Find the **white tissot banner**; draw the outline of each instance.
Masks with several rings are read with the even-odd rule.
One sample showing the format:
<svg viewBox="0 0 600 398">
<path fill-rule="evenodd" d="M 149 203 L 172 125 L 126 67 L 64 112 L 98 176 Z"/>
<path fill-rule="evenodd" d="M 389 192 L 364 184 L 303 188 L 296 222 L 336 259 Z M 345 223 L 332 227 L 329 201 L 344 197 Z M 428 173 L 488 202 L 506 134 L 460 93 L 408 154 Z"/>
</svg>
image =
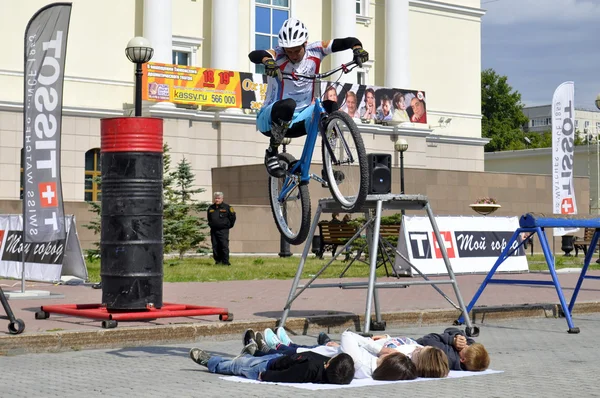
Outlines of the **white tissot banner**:
<svg viewBox="0 0 600 398">
<path fill-rule="evenodd" d="M 25 267 L 24 280 L 52 282 L 61 280 L 61 275 L 71 275 L 85 280 L 88 276 L 87 271 L 75 226 L 74 216 L 68 215 L 65 220 L 66 230 L 66 239 L 48 242 L 30 243 L 23 244 L 23 234 L 22 215 L 0 215 L 0 277 L 21 279 L 22 275 L 23 248 L 25 248 Z"/>
<path fill-rule="evenodd" d="M 574 143 L 575 139 L 574 108 L 574 82 L 564 82 L 554 92 L 552 103 L 552 166 L 553 196 L 553 214 L 573 215 L 577 213 L 577 207 L 574 188 Z M 578 228 L 569 229 L 561 228 L 553 228 L 553 236 L 562 236 L 578 232 Z"/>
<path fill-rule="evenodd" d="M 454 273 L 485 273 L 489 272 L 519 225 L 517 217 L 483 217 L 439 216 L 435 218 Z M 402 224 L 400 236 L 398 243 L 398 249 L 422 274 L 447 274 L 447 270 L 434 234 L 429 218 L 417 216 L 405 216 Z M 528 265 L 524 250 L 521 246 L 518 251 L 504 261 L 497 271 L 528 271 Z M 407 270 L 411 266 L 400 256 L 396 256 L 394 271 Z M 512 246 L 517 246 L 520 239 Z"/>
</svg>

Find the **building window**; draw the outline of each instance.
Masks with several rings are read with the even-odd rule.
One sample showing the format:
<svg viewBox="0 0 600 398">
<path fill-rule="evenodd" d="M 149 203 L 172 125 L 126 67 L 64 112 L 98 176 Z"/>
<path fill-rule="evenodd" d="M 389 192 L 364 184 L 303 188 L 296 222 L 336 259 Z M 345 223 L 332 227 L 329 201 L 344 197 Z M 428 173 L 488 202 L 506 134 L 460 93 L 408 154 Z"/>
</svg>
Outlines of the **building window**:
<svg viewBox="0 0 600 398">
<path fill-rule="evenodd" d="M 584 126 L 584 128 L 589 128 L 590 124 L 590 121 L 585 121 Z"/>
<path fill-rule="evenodd" d="M 290 0 L 255 0 L 255 6 L 254 49 L 259 50 L 265 50 L 277 47 L 278 43 L 278 33 L 285 20 L 289 18 L 290 14 Z M 264 65 L 255 65 L 255 73 L 264 73 Z"/>
<path fill-rule="evenodd" d="M 198 67 L 197 52 L 202 43 L 202 39 L 192 37 L 174 36 L 172 38 L 172 63 L 178 65 Z"/>
<path fill-rule="evenodd" d="M 190 62 L 191 60 L 191 55 L 189 52 L 179 51 L 173 51 L 172 62 L 172 64 L 176 65 L 191 66 Z"/>
<path fill-rule="evenodd" d="M 596 129 L 598 134 L 600 134 L 600 122 L 596 122 Z"/>
<path fill-rule="evenodd" d="M 100 149 L 97 147 L 86 152 L 85 157 L 85 186 L 84 201 L 97 201 L 101 200 L 101 188 L 99 180 L 101 176 Z"/>
<path fill-rule="evenodd" d="M 575 127 L 578 128 L 579 126 L 579 120 L 575 120 Z"/>
<path fill-rule="evenodd" d="M 356 0 L 356 14 L 360 16 L 364 16 L 365 14 L 366 7 L 365 6 L 365 0 Z"/>
</svg>

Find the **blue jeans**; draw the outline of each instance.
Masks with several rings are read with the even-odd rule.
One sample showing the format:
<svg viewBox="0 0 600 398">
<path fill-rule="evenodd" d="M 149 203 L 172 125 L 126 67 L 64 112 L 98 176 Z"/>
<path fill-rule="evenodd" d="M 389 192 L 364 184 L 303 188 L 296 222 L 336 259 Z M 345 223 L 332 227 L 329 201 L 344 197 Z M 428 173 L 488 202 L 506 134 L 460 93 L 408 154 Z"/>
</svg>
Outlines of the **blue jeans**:
<svg viewBox="0 0 600 398">
<path fill-rule="evenodd" d="M 270 136 L 271 126 L 272 123 L 271 112 L 273 104 L 261 108 L 257 116 L 256 122 L 257 128 L 261 133 L 265 135 Z M 312 114 L 314 110 L 314 103 L 300 112 L 295 112 L 292 120 L 289 127 L 291 128 L 293 124 L 305 120 L 306 131 L 310 131 L 309 130 L 310 119 L 312 118 Z"/>
<path fill-rule="evenodd" d="M 275 354 L 259 357 L 255 357 L 248 354 L 243 355 L 243 356 L 232 359 L 216 356 L 212 356 L 209 360 L 207 365 L 210 372 L 226 375 L 232 375 L 243 376 L 249 379 L 258 380 L 259 374 L 267 370 L 268 363 L 272 360 L 281 357 L 283 354 Z"/>
</svg>

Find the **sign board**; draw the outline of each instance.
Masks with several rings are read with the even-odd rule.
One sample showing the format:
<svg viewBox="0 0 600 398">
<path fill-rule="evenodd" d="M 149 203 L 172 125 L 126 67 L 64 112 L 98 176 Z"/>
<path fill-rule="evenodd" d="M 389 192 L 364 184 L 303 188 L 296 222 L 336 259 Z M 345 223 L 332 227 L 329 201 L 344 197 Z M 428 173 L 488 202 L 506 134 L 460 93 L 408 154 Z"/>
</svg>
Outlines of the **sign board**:
<svg viewBox="0 0 600 398">
<path fill-rule="evenodd" d="M 489 272 L 508 243 L 513 234 L 519 226 L 517 217 L 459 217 L 441 216 L 435 218 L 454 273 L 485 273 Z M 402 225 L 397 249 L 423 274 L 447 274 L 447 270 L 430 222 L 428 217 L 413 217 L 405 216 Z M 528 265 L 523 246 L 501 264 L 496 272 L 509 271 L 528 271 Z M 410 269 L 410 265 L 400 256 L 396 256 L 394 267 L 395 272 Z M 520 239 L 512 245 L 516 248 Z"/>
<path fill-rule="evenodd" d="M 59 281 L 62 275 L 70 275 L 86 280 L 88 275 L 75 225 L 75 217 L 67 214 L 65 221 L 66 229 L 66 238 L 47 242 L 28 242 L 24 244 L 22 236 L 23 227 L 21 215 L 0 215 L 0 277 L 22 279 L 23 251 L 25 249 L 25 280 L 49 282 Z"/>
</svg>

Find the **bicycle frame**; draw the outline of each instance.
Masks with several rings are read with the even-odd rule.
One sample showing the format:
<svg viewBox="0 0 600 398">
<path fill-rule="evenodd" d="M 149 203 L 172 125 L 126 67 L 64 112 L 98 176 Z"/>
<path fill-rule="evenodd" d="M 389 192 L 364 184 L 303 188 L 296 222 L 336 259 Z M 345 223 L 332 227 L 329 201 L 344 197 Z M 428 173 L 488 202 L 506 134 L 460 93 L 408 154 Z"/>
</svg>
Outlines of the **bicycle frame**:
<svg viewBox="0 0 600 398">
<path fill-rule="evenodd" d="M 301 78 L 314 80 L 314 107 L 312 115 L 306 126 L 307 133 L 305 142 L 301 157 L 297 161 L 288 172 L 280 192 L 277 199 L 281 202 L 285 199 L 297 184 L 308 184 L 311 178 L 323 184 L 326 181 L 314 174 L 308 174 L 318 135 L 321 131 L 321 116 L 327 113 L 322 104 L 321 95 L 321 86 L 320 84 L 322 79 L 340 71 L 348 73 L 358 65 L 353 61 L 345 66 L 345 64 L 328 72 L 312 76 L 302 75 L 294 73 L 285 73 L 284 76 L 289 76 L 294 80 Z M 300 181 L 298 181 L 298 171 L 300 171 Z"/>
</svg>

